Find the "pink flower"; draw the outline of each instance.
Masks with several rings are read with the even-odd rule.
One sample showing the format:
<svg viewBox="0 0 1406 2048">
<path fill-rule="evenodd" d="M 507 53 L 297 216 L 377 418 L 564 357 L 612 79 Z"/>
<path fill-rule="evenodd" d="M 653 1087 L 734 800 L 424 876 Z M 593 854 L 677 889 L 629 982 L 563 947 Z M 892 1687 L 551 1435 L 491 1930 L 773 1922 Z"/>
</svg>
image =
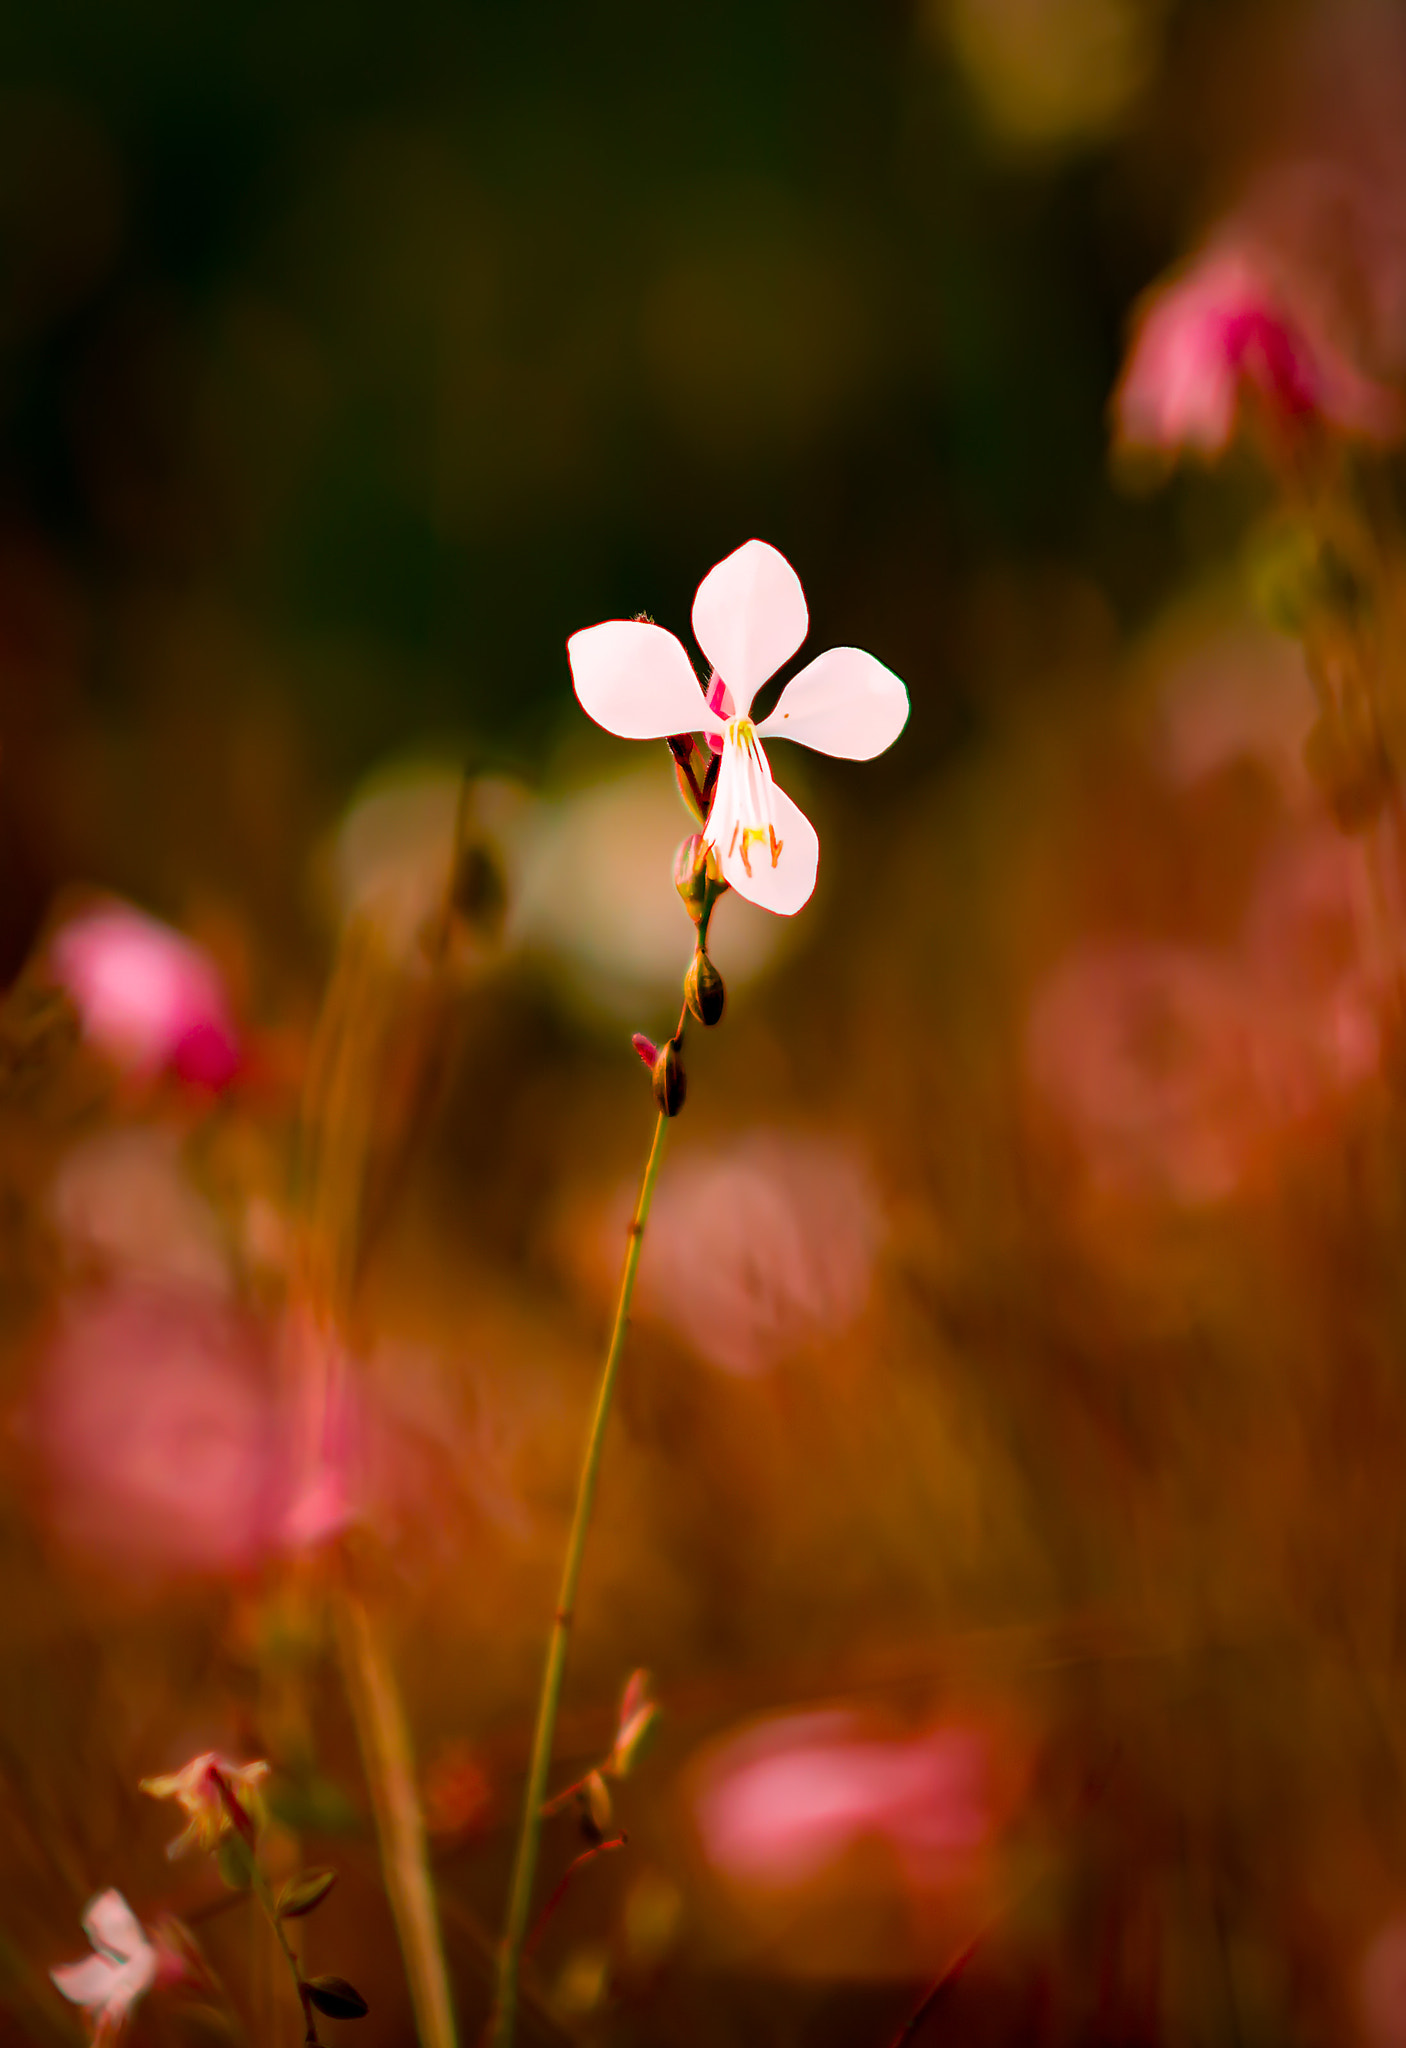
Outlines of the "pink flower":
<svg viewBox="0 0 1406 2048">
<path fill-rule="evenodd" d="M 831 1342 L 854 1324 L 867 1304 L 885 1227 L 879 1201 L 863 1159 L 834 1139 L 757 1130 L 724 1151 L 707 1151 L 682 1158 L 657 1195 L 642 1257 L 638 1313 L 670 1328 L 706 1362 L 728 1373 L 750 1378 L 809 1345 Z M 706 1295 L 699 1297 L 698 1274 L 709 1275 Z M 612 1257 L 617 1231 L 609 1239 Z"/>
<path fill-rule="evenodd" d="M 1311 290 L 1253 244 L 1222 243 L 1208 249 L 1186 269 L 1153 289 L 1143 302 L 1113 407 L 1120 443 L 1172 453 L 1190 449 L 1212 458 L 1224 452 L 1237 426 L 1243 392 L 1250 388 L 1273 420 L 1288 426 L 1316 419 L 1353 438 L 1382 443 L 1393 441 L 1403 428 L 1401 406 L 1394 391 L 1364 375 L 1333 337 Z"/>
<path fill-rule="evenodd" d="M 1271 1120 L 1257 1068 L 1255 1019 L 1243 981 L 1229 963 L 1182 945 L 1138 942 L 1084 947 L 1068 957 L 1043 984 L 1029 1016 L 1026 1039 L 1027 1070 L 1079 1143 L 1087 1173 L 1099 1193 L 1160 1195 L 1192 1207 L 1222 1202 L 1242 1181 Z"/>
<path fill-rule="evenodd" d="M 771 1721 L 733 1738 L 713 1754 L 704 1772 L 695 1810 L 708 1861 L 735 1882 L 786 1891 L 804 1885 L 864 1837 L 878 1837 L 896 1852 L 910 1882 L 936 1883 L 971 1859 L 992 1832 L 985 1745 L 974 1730 L 952 1726 L 933 1728 L 908 1737 L 878 1735 L 848 1712 L 818 1712 Z"/>
<path fill-rule="evenodd" d="M 712 569 L 697 589 L 692 612 L 693 633 L 713 666 L 706 700 L 688 655 L 674 635 L 647 621 L 610 621 L 579 631 L 567 643 L 576 695 L 589 716 L 611 733 L 629 739 L 657 739 L 706 731 L 721 759 L 704 836 L 717 869 L 741 896 L 782 915 L 795 914 L 813 892 L 819 857 L 818 835 L 799 809 L 774 783 L 761 736 L 789 738 L 821 752 L 847 759 L 871 759 L 895 741 L 908 717 L 908 695 L 902 682 L 870 655 L 853 648 L 835 648 L 813 660 L 787 684 L 770 716 L 758 726 L 748 715 L 758 689 L 799 649 L 808 629 L 808 610 L 798 577 L 778 550 L 752 539 Z"/>
<path fill-rule="evenodd" d="M 1089 945 L 1073 951 L 1044 981 L 1031 1008 L 1026 1033 L 1027 1071 L 1076 1142 L 1087 1181 L 1095 1195 L 1164 1197 L 1189 1208 L 1216 1205 L 1253 1182 L 1381 1071 L 1383 991 L 1366 943 L 1370 928 L 1359 847 L 1326 825 L 1290 833 L 1270 849 L 1257 872 L 1237 944 L 1217 950 L 1146 940 Z"/>
<path fill-rule="evenodd" d="M 176 1800 L 189 1819 L 185 1831 L 168 1845 L 167 1856 L 177 1857 L 193 1846 L 208 1851 L 235 1827 L 250 1841 L 263 1819 L 262 1783 L 271 1769 L 266 1760 L 237 1765 L 216 1752 L 199 1754 L 177 1772 L 140 1780 L 140 1789 L 155 1798 Z"/>
<path fill-rule="evenodd" d="M 27 1423 L 47 1485 L 49 1514 L 66 1545 L 110 1573 L 144 1582 L 186 1573 L 236 1571 L 250 1567 L 272 1544 L 283 1484 L 282 1465 L 260 1334 L 217 1296 L 193 1290 L 116 1284 L 71 1303 L 43 1360 Z"/>
<path fill-rule="evenodd" d="M 112 1888 L 90 1900 L 81 1922 L 95 1951 L 90 1957 L 51 1969 L 50 1977 L 64 1998 L 85 2008 L 92 2026 L 95 2048 L 104 2048 L 118 2039 L 133 2008 L 158 1979 L 159 1955 L 121 1893 Z"/>
<path fill-rule="evenodd" d="M 240 1063 L 239 1043 L 218 969 L 206 953 L 166 925 L 123 903 L 114 903 L 79 914 L 61 927 L 51 944 L 53 974 L 74 1000 L 87 1038 L 119 1068 L 138 1080 L 149 1080 L 168 1070 L 202 1086 L 219 1089 L 232 1079 Z"/>
</svg>

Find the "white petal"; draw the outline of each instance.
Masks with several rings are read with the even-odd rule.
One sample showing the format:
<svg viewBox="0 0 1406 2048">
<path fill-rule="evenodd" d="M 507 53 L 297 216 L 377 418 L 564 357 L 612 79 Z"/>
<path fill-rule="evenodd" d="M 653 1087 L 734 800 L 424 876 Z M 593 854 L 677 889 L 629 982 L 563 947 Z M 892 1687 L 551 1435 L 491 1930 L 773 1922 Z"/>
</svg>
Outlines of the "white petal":
<svg viewBox="0 0 1406 2048">
<path fill-rule="evenodd" d="M 94 1954 L 79 1961 L 54 1967 L 49 1972 L 51 1979 L 63 1997 L 73 2003 L 93 2007 L 105 2004 L 115 1981 L 120 1974 L 119 1967 L 104 1955 Z"/>
<path fill-rule="evenodd" d="M 720 831 L 726 823 L 727 839 L 718 844 L 717 851 L 722 873 L 739 895 L 779 915 L 793 915 L 802 908 L 814 891 L 819 859 L 818 834 L 799 808 L 773 783 L 770 794 L 773 819 L 781 852 L 774 866 L 768 849 L 753 843 L 749 850 L 750 875 L 742 858 L 740 831 L 734 844 L 731 822 L 719 819 Z"/>
<path fill-rule="evenodd" d="M 808 612 L 801 584 L 790 564 L 776 549 L 754 538 L 716 565 L 700 583 L 692 610 L 693 631 L 698 642 L 731 693 L 737 715 L 745 716 L 757 690 L 800 647 L 808 629 Z"/>
<path fill-rule="evenodd" d="M 757 727 L 758 734 L 771 738 L 787 738 L 832 756 L 859 760 L 872 758 L 887 748 L 901 733 L 909 713 L 909 694 L 900 679 L 870 655 L 856 648 L 833 648 L 812 661 L 787 684 L 769 717 Z"/>
<path fill-rule="evenodd" d="M 609 621 L 573 634 L 567 645 L 576 696 L 590 717 L 612 734 L 626 739 L 656 739 L 700 730 L 708 716 L 702 688 L 682 644 L 664 628 L 643 621 Z"/>
<path fill-rule="evenodd" d="M 154 1985 L 158 1970 L 158 1960 L 155 1948 L 147 1943 L 141 1951 L 121 1967 L 114 1975 L 108 2001 L 109 2011 L 116 2017 L 135 2003 Z"/>
<path fill-rule="evenodd" d="M 82 1924 L 94 1947 L 121 1960 L 135 1956 L 149 1945 L 141 1924 L 121 1893 L 114 1888 L 91 1899 L 83 1917 Z"/>
</svg>

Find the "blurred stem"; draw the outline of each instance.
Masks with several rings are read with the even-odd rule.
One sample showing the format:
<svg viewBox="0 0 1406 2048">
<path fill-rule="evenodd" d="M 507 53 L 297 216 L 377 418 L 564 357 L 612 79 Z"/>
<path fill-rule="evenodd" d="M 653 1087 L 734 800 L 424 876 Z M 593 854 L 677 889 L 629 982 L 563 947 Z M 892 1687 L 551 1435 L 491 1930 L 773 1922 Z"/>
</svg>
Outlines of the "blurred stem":
<svg viewBox="0 0 1406 2048">
<path fill-rule="evenodd" d="M 319 2041 L 314 2010 L 304 1982 L 299 1962 L 290 1944 L 282 1917 L 279 1913 L 267 1878 L 254 1854 L 250 1851 L 249 1864 L 251 1887 L 274 1933 L 291 1974 L 303 2015 L 305 2029 L 304 2040 L 305 2048 L 318 2048 Z"/>
<path fill-rule="evenodd" d="M 252 1825 L 221 1772 L 216 1770 L 213 1774 L 232 1832 L 229 1841 L 237 1846 L 238 1861 L 276 1939 L 290 1973 L 303 2016 L 305 2048 L 319 2048 L 315 2014 L 297 1957 L 291 1945 L 267 1876 L 259 1861 Z"/>
<path fill-rule="evenodd" d="M 302 1340 L 296 1352 L 304 1419 L 303 1474 L 312 1485 L 341 1457 L 338 1435 L 348 1367 L 342 1343 L 366 1249 L 367 1179 L 376 1156 L 377 1112 L 384 1104 L 390 1051 L 405 1024 L 405 991 L 382 954 L 373 925 L 353 922 L 343 940 L 311 1051 L 298 1153 L 298 1189 L 302 1223 L 294 1297 L 303 1312 Z M 455 2048 L 455 2025 L 405 1714 L 389 1657 L 358 1592 L 345 1581 L 331 1592 L 342 1668 L 373 1806 L 385 1885 L 401 1948 L 422 2048 Z M 422 1030 L 411 1043 L 416 1062 L 433 1061 L 433 1034 Z"/>
<path fill-rule="evenodd" d="M 394 1676 L 365 1604 L 351 1586 L 345 1585 L 334 1594 L 341 1651 L 349 1697 L 372 1798 L 383 1872 L 408 1976 L 418 2035 L 424 2048 L 455 2048 L 455 2024 L 430 1872 L 424 1824 L 416 1789 L 409 1733 Z"/>
<path fill-rule="evenodd" d="M 543 1808 L 576 1595 L 614 1389 L 624 1345 L 645 1229 L 663 1156 L 669 1118 L 659 1115 L 631 1225 L 617 1307 L 579 1478 L 576 1505 L 568 1541 L 540 1695 L 527 1785 L 517 1842 L 506 1923 L 499 1956 L 494 2005 L 487 2038 L 490 2048 L 510 2048 L 515 2030 L 521 1960 L 528 1927 L 543 1815 Z"/>
</svg>

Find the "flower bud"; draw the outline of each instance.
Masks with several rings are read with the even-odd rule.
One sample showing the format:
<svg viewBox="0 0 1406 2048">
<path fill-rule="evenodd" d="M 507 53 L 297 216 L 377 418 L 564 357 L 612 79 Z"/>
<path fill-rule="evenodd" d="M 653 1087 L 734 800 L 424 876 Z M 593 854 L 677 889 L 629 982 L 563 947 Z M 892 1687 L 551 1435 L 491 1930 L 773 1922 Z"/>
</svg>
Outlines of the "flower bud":
<svg viewBox="0 0 1406 2048">
<path fill-rule="evenodd" d="M 707 804 L 700 779 L 700 772 L 706 775 L 706 758 L 691 735 L 670 736 L 667 742 L 672 756 L 677 785 L 685 806 L 701 825 L 706 822 Z"/>
<path fill-rule="evenodd" d="M 620 1778 L 628 1776 L 657 1727 L 659 1710 L 649 1693 L 649 1674 L 641 1669 L 631 1674 L 621 1701 L 615 1739 L 609 1756 L 601 1768 L 603 1773 Z"/>
<path fill-rule="evenodd" d="M 699 921 L 707 904 L 710 885 L 708 876 L 706 851 L 701 834 L 695 833 L 683 841 L 677 852 L 674 867 L 674 884 L 694 923 Z"/>
<path fill-rule="evenodd" d="M 711 1027 L 721 1020 L 725 1006 L 726 994 L 723 978 L 705 951 L 698 949 L 695 954 L 684 979 L 684 994 L 690 1012 L 704 1027 Z"/>
<path fill-rule="evenodd" d="M 594 1769 L 584 1779 L 577 1795 L 579 1820 L 583 1834 L 594 1845 L 599 1845 L 605 1838 L 613 1823 L 613 1805 L 608 1787 L 600 1771 Z"/>
<path fill-rule="evenodd" d="M 659 1053 L 653 1072 L 653 1092 L 661 1113 L 671 1118 L 677 1115 L 683 1106 L 686 1094 L 686 1077 L 682 1063 L 680 1042 L 675 1038 L 668 1041 Z"/>
<path fill-rule="evenodd" d="M 729 885 L 719 872 L 715 855 L 710 852 L 701 834 L 695 834 L 682 843 L 677 852 L 674 869 L 675 886 L 697 930 L 699 947 L 705 947 L 711 918 L 715 905 L 728 890 Z"/>
</svg>

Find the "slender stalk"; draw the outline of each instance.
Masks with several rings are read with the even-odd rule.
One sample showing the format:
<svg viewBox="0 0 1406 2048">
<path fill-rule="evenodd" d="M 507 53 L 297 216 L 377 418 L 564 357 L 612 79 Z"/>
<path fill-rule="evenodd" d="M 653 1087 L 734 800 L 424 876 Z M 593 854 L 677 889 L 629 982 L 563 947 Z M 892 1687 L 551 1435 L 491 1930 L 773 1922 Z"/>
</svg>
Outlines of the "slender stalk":
<svg viewBox="0 0 1406 2048">
<path fill-rule="evenodd" d="M 300 1964 L 290 1944 L 267 1877 L 251 1851 L 249 1859 L 251 1887 L 275 1935 L 291 1974 L 303 2015 L 305 2029 L 304 2048 L 318 2048 L 319 2038 L 316 2027 L 315 2012 L 303 1978 Z"/>
<path fill-rule="evenodd" d="M 584 1849 L 573 1859 L 544 1906 L 524 1944 L 523 1955 L 529 1957 L 539 1944 L 551 1920 L 579 1872 L 602 1856 L 627 1846 L 627 1837 L 623 1832 Z"/>
<path fill-rule="evenodd" d="M 663 1156 L 669 1118 L 660 1113 L 630 1227 L 619 1297 L 578 1484 L 578 1493 L 566 1551 L 540 1695 L 526 1792 L 516 1847 L 506 1923 L 499 1955 L 494 2005 L 487 2037 L 489 2048 L 511 2048 L 516 2020 L 520 1967 L 528 1927 L 546 1790 L 567 1650 L 584 1550 L 592 1513 L 603 1446 L 620 1359 L 623 1352 L 644 1233 Z"/>
<path fill-rule="evenodd" d="M 348 1585 L 335 1594 L 339 1639 L 353 1716 L 371 1790 L 382 1867 L 407 1972 L 418 2036 L 423 2048 L 455 2048 L 456 2033 L 433 1890 L 423 1818 L 417 1795 L 408 1726 L 392 1670 L 364 1603 Z"/>
<path fill-rule="evenodd" d="M 368 1239 L 367 1177 L 375 1146 L 375 1112 L 392 1042 L 405 1023 L 404 993 L 380 955 L 373 927 L 353 924 L 344 940 L 312 1049 L 303 1105 L 297 1179 L 302 1217 L 295 1296 L 302 1338 L 296 1349 L 303 1477 L 311 1486 L 327 1468 L 338 1469 L 348 1366 L 343 1344 Z M 402 1951 L 421 2048 L 455 2048 L 455 2025 L 406 1718 L 393 1669 L 366 1606 L 352 1586 L 343 1584 L 331 1591 L 342 1668 L 375 1817 L 384 1881 Z M 448 877 L 441 953 L 447 944 L 453 876 Z M 428 1060 L 435 1048 L 422 1034 L 417 1056 Z"/>
<path fill-rule="evenodd" d="M 298 1959 L 290 1943 L 267 1876 L 259 1862 L 254 1830 L 249 1818 L 222 1774 L 217 1769 L 212 1775 L 233 1831 L 230 1841 L 237 1846 L 239 1859 L 250 1886 L 276 1938 L 291 1975 L 304 2020 L 304 2048 L 319 2048 L 315 2014 Z"/>
</svg>

